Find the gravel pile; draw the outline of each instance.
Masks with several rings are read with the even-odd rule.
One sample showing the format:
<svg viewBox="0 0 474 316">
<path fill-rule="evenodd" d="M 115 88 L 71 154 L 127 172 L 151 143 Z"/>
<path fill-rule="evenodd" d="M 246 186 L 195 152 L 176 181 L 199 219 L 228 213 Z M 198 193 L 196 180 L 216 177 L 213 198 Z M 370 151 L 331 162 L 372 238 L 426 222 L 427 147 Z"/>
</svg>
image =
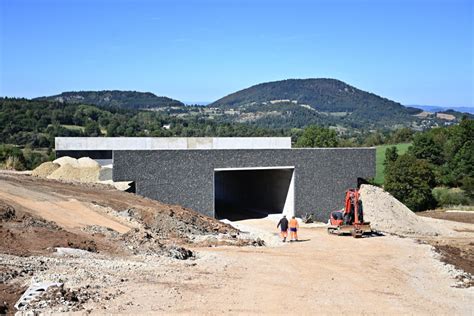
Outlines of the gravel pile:
<svg viewBox="0 0 474 316">
<path fill-rule="evenodd" d="M 32 171 L 32 176 L 41 177 L 47 177 L 56 170 L 60 168 L 60 166 L 58 163 L 50 162 L 44 162 Z"/>
<path fill-rule="evenodd" d="M 73 312 L 80 311 L 84 309 L 83 305 L 91 301 L 98 302 L 102 299 L 101 294 L 98 289 L 93 289 L 89 286 L 82 287 L 77 289 L 64 288 L 64 285 L 52 287 L 35 299 L 30 302 L 27 307 L 31 313 L 39 312 L 47 307 L 50 311 L 59 312 Z M 119 295 L 123 294 L 123 291 L 118 291 L 108 299 L 117 297 Z"/>
<path fill-rule="evenodd" d="M 446 230 L 431 223 L 424 218 L 417 215 L 402 203 L 390 194 L 382 189 L 378 187 L 370 185 L 362 185 L 359 192 L 363 204 L 364 220 L 370 222 L 372 229 L 396 235 L 404 236 L 408 235 L 413 236 L 435 236 L 448 233 Z"/>
</svg>

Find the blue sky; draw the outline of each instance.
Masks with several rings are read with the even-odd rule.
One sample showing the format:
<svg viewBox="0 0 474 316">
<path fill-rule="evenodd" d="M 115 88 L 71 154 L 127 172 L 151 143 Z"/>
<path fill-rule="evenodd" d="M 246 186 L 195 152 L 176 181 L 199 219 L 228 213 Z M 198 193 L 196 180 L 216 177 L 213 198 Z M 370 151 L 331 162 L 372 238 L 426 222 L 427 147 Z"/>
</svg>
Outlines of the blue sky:
<svg viewBox="0 0 474 316">
<path fill-rule="evenodd" d="M 337 78 L 357 87 L 406 104 L 426 104 L 452 106 L 473 106 L 474 81 L 473 50 L 473 1 L 451 0 L 400 0 L 268 1 L 264 0 L 222 1 L 70 0 L 0 0 L 0 96 L 32 97 L 56 94 L 63 91 L 116 89 L 146 91 L 186 101 L 212 101 L 240 89 L 262 82 L 291 78 Z"/>
</svg>

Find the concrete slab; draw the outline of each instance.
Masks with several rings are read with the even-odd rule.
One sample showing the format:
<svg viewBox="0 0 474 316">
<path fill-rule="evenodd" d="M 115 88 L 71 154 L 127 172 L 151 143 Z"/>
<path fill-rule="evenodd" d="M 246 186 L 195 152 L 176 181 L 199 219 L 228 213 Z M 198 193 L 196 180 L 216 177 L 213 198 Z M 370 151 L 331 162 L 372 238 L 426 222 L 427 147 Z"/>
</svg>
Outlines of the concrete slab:
<svg viewBox="0 0 474 316">
<path fill-rule="evenodd" d="M 291 148 L 291 137 L 219 137 L 215 138 L 209 137 L 168 137 L 164 138 L 142 137 L 55 137 L 55 147 L 56 151 L 89 151 L 132 150 L 189 149 L 276 149 Z"/>
</svg>

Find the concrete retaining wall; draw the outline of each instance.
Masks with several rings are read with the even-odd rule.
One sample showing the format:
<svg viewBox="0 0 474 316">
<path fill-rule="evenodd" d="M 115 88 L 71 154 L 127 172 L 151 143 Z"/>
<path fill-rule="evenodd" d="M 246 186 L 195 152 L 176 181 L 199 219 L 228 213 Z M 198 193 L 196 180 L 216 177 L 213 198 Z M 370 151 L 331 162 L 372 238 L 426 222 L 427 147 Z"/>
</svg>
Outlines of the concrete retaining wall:
<svg viewBox="0 0 474 316">
<path fill-rule="evenodd" d="M 367 179 L 375 177 L 375 148 L 317 148 L 315 149 L 272 149 L 204 150 L 156 150 L 138 151 L 134 150 L 114 151 L 114 164 L 113 177 L 114 181 L 135 181 L 137 194 L 171 204 L 177 204 L 194 209 L 209 216 L 214 216 L 214 168 L 250 168 L 261 167 L 294 166 L 295 212 L 297 216 L 302 216 L 306 213 L 314 213 L 319 221 L 327 221 L 329 212 L 343 207 L 345 189 L 356 187 L 358 177 Z"/>
</svg>

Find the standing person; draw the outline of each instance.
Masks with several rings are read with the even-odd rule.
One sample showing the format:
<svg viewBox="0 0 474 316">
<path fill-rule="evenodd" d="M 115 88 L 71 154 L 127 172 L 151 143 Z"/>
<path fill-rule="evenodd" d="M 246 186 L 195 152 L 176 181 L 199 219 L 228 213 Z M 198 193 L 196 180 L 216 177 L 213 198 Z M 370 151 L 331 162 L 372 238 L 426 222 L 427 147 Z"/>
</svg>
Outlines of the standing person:
<svg viewBox="0 0 474 316">
<path fill-rule="evenodd" d="M 283 216 L 280 220 L 277 225 L 277 229 L 279 226 L 281 231 L 280 234 L 283 239 L 283 240 L 281 241 L 286 242 L 288 227 L 288 220 L 286 219 L 286 215 L 283 215 Z"/>
<path fill-rule="evenodd" d="M 296 220 L 295 216 L 292 216 L 292 218 L 289 223 L 290 232 L 290 236 L 291 240 L 289 241 L 298 241 L 297 231 L 299 227 L 298 221 Z"/>
</svg>

